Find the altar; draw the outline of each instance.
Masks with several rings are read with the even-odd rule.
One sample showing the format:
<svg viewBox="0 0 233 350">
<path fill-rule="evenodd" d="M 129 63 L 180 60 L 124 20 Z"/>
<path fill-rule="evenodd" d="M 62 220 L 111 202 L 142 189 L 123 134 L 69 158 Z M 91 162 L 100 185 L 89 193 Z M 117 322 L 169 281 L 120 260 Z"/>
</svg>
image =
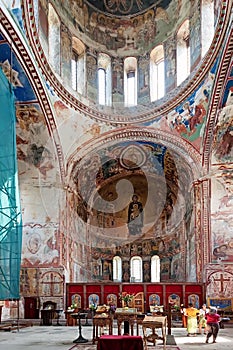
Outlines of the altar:
<svg viewBox="0 0 233 350">
<path fill-rule="evenodd" d="M 134 325 L 138 324 L 137 323 L 137 315 L 138 313 L 136 308 L 117 308 L 115 312 L 115 317 L 117 321 L 118 333 L 118 335 L 121 335 L 122 323 L 124 323 L 124 333 L 125 335 L 130 333 L 132 337 L 134 334 Z"/>
<path fill-rule="evenodd" d="M 129 336 L 123 335 L 125 336 L 109 335 L 104 335 L 99 338 L 97 346 L 97 350 L 110 350 L 108 349 L 115 350 L 143 350 L 143 341 L 141 336 Z"/>
<path fill-rule="evenodd" d="M 109 335 L 112 335 L 112 331 L 113 319 L 109 314 L 104 313 L 102 314 L 98 314 L 93 317 L 93 337 L 92 342 L 94 345 L 95 341 L 98 341 L 99 337 L 104 334 L 103 332 L 103 328 L 106 327 L 108 327 Z"/>
</svg>

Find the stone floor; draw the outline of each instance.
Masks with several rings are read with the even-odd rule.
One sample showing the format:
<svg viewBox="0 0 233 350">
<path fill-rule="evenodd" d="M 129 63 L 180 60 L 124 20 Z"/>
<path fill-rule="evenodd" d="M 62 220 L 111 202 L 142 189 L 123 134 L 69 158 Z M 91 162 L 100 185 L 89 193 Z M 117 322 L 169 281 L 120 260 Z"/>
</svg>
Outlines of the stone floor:
<svg viewBox="0 0 233 350">
<path fill-rule="evenodd" d="M 33 324 L 35 325 L 22 328 L 18 328 L 6 331 L 0 330 L 0 350 L 25 350 L 29 349 L 36 350 L 78 350 L 82 348 L 86 350 L 86 346 L 83 343 L 76 348 L 73 342 L 79 335 L 79 331 L 78 327 L 56 326 L 57 325 L 43 326 Z M 185 328 L 172 328 L 171 332 L 171 336 L 168 336 L 169 340 L 173 340 L 181 350 L 201 350 L 202 348 L 214 350 L 233 350 L 233 327 L 228 326 L 223 329 L 220 329 L 216 344 L 206 344 L 204 339 L 206 339 L 204 334 L 193 337 L 187 337 Z M 92 340 L 92 325 L 86 326 L 83 323 L 82 330 L 82 336 L 88 340 L 88 344 L 91 344 Z M 114 320 L 113 334 L 117 334 L 117 328 Z M 148 350 L 156 350 L 156 347 L 150 344 L 149 343 Z M 107 334 L 106 329 L 104 334 Z"/>
</svg>

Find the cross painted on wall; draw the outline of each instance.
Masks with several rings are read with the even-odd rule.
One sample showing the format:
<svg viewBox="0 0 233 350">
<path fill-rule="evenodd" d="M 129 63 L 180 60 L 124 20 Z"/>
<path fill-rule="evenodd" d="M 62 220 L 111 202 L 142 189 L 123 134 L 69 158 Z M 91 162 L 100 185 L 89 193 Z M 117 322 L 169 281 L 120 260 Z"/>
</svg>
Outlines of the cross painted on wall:
<svg viewBox="0 0 233 350">
<path fill-rule="evenodd" d="M 231 292 L 233 288 L 233 275 L 229 272 L 226 271 L 222 272 L 218 271 L 211 274 L 208 279 L 207 283 L 208 287 L 208 295 L 218 297 L 227 297 L 231 295 Z"/>
</svg>

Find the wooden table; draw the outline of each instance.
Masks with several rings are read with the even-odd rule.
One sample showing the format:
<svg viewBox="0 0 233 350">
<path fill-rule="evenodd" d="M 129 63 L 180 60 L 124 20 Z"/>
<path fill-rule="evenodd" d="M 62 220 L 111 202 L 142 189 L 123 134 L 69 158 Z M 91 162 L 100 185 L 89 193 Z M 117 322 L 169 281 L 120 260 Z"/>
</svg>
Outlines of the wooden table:
<svg viewBox="0 0 233 350">
<path fill-rule="evenodd" d="M 124 336 L 112 335 L 104 335 L 99 338 L 97 346 L 97 350 L 143 350 L 143 341 L 141 336 L 130 336 L 122 335 Z"/>
<path fill-rule="evenodd" d="M 94 344 L 98 340 L 101 335 L 103 335 L 103 327 L 108 327 L 109 333 L 109 335 L 112 335 L 112 328 L 113 320 L 111 316 L 107 314 L 96 314 L 93 318 L 93 334 L 92 343 Z M 99 335 L 99 331 L 100 329 L 100 333 Z"/>
<path fill-rule="evenodd" d="M 124 334 L 129 334 L 129 330 L 132 337 L 134 333 L 134 325 L 136 325 L 137 321 L 137 309 L 135 308 L 117 308 L 115 312 L 115 317 L 117 321 L 118 331 L 118 335 L 121 335 L 121 329 L 123 321 L 124 323 Z"/>
<path fill-rule="evenodd" d="M 144 320 L 142 321 L 143 335 L 144 344 L 145 350 L 147 350 L 147 342 L 151 342 L 155 345 L 157 340 L 159 340 L 159 339 L 163 341 L 163 348 L 166 349 L 166 341 L 167 321 L 167 316 L 145 316 Z M 157 329 L 161 329 L 162 336 L 160 336 L 154 331 Z M 148 329 L 150 329 L 150 333 L 148 335 Z"/>
</svg>

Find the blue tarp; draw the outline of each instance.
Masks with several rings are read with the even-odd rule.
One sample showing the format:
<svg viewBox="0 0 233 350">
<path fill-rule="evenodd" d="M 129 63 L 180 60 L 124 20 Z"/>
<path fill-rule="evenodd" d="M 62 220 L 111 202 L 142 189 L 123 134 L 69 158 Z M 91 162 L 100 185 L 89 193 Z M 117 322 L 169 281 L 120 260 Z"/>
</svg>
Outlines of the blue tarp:
<svg viewBox="0 0 233 350">
<path fill-rule="evenodd" d="M 16 127 L 15 104 L 15 100 L 12 86 L 0 68 L 0 300 L 19 299 L 20 295 L 20 269 L 21 259 L 22 237 L 22 225 L 20 208 L 18 182 L 16 144 Z"/>
</svg>

